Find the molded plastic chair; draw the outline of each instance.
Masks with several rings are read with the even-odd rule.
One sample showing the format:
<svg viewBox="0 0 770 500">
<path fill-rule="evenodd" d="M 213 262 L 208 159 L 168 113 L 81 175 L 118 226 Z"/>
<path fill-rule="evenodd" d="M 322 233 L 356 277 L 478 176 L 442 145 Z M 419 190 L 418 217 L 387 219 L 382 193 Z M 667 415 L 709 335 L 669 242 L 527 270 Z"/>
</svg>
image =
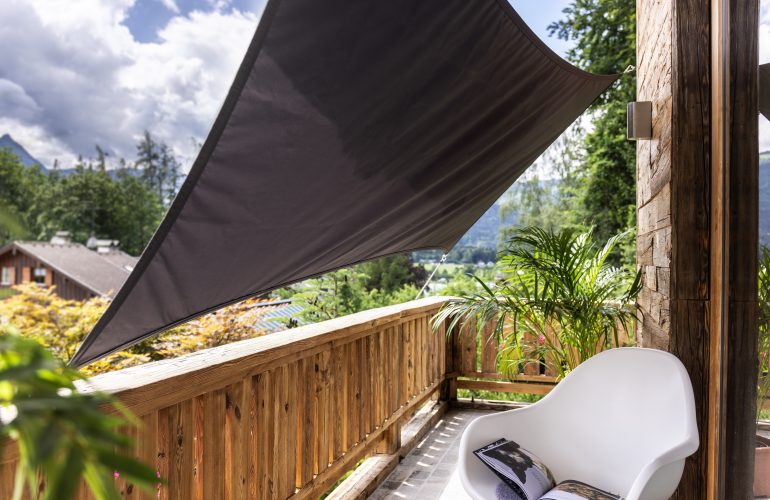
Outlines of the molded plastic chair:
<svg viewBox="0 0 770 500">
<path fill-rule="evenodd" d="M 622 496 L 627 500 L 659 500 L 669 498 L 680 481 L 685 459 L 698 449 L 698 441 L 692 385 L 683 364 L 672 354 L 658 350 L 638 348 L 619 348 L 602 352 L 577 367 L 542 400 L 528 407 L 479 417 L 467 427 L 461 439 L 459 463 L 460 478 L 467 493 L 474 499 L 495 499 L 495 487 L 500 481 L 472 452 L 500 438 L 513 440 L 539 457 L 552 472 L 557 482 L 574 479 Z"/>
</svg>

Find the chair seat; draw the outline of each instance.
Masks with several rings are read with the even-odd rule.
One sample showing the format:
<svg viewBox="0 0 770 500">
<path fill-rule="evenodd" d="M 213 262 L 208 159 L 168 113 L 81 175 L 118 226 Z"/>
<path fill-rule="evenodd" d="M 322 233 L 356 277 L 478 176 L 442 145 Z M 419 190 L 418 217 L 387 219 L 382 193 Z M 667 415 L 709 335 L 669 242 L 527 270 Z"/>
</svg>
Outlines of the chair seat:
<svg viewBox="0 0 770 500">
<path fill-rule="evenodd" d="M 551 470 L 557 482 L 574 479 L 620 495 L 629 500 L 667 498 L 673 493 L 681 478 L 685 458 L 698 450 L 698 438 L 691 382 L 684 367 L 676 357 L 664 351 L 640 348 L 620 348 L 604 351 L 578 366 L 542 400 L 525 408 L 480 417 L 469 425 L 461 439 L 459 463 L 460 479 L 469 496 L 476 499 L 495 498 L 495 489 L 500 481 L 472 452 L 502 437 L 512 440 L 533 453 Z"/>
</svg>

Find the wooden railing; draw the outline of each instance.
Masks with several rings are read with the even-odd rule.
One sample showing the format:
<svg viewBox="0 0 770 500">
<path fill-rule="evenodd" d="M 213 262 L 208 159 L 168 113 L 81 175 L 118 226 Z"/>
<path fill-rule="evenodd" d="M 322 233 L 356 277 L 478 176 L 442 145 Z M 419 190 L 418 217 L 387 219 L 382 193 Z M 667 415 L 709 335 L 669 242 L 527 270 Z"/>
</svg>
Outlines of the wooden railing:
<svg viewBox="0 0 770 500">
<path fill-rule="evenodd" d="M 496 371 L 497 344 L 489 327 L 480 336 L 474 331 L 432 332 L 431 320 L 447 299 L 428 298 L 399 305 L 373 310 L 94 377 L 90 380 L 93 388 L 115 394 L 140 420 L 142 426 L 125 430 L 134 438 L 136 455 L 166 479 L 168 485 L 158 489 L 158 499 L 318 498 L 365 457 L 381 457 L 383 466 L 393 466 L 412 444 L 401 442 L 403 425 L 429 400 L 455 400 L 458 389 L 545 394 L 557 383 L 552 371 L 542 375 L 525 368 L 525 373 L 510 381 Z M 12 448 L 7 446 L 0 464 L 0 498 L 11 494 L 15 459 Z M 118 480 L 122 496 L 130 498 L 156 498 L 126 484 Z M 431 420 L 422 416 L 425 429 Z M 90 498 L 83 488 L 80 498 Z M 413 431 L 410 441 L 418 439 Z"/>
</svg>

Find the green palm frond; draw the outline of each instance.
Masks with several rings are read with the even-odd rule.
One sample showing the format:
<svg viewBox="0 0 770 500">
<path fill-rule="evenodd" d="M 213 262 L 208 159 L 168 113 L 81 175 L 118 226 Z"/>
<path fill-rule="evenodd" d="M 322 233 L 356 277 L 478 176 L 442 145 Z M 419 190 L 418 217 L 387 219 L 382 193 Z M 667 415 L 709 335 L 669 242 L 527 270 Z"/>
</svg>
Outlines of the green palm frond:
<svg viewBox="0 0 770 500">
<path fill-rule="evenodd" d="M 515 232 L 509 239 L 499 262 L 503 277 L 491 286 L 479 280 L 481 291 L 453 301 L 446 305 L 434 319 L 434 328 L 447 321 L 448 332 L 457 327 L 467 328 L 473 324 L 479 333 L 487 323 L 494 322 L 496 335 L 501 346 L 498 363 L 500 369 L 521 365 L 522 354 L 539 362 L 546 355 L 553 356 L 564 369 L 562 375 L 602 349 L 619 346 L 621 330 L 629 334 L 636 316 L 635 299 L 641 288 L 641 273 L 609 265 L 609 259 L 620 242 L 633 235 L 628 231 L 616 235 L 599 247 L 594 243 L 592 231 L 580 232 L 565 230 L 555 232 L 536 227 L 526 227 Z M 541 340 L 537 345 L 527 345 L 526 339 L 533 336 Z M 556 335 L 546 335 L 551 329 Z"/>
</svg>

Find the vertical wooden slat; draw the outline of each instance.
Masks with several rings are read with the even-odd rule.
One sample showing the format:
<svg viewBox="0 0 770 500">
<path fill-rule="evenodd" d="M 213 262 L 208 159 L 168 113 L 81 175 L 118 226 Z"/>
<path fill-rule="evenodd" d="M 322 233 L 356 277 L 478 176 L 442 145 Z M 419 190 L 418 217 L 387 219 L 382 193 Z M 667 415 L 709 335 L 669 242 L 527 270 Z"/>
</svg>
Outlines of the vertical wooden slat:
<svg viewBox="0 0 770 500">
<path fill-rule="evenodd" d="M 384 409 L 385 403 L 385 397 L 384 393 L 385 387 L 384 375 L 385 371 L 385 359 L 383 355 L 384 347 L 384 341 L 385 331 L 381 330 L 375 333 L 374 342 L 373 365 L 375 371 L 374 374 L 374 386 L 375 390 L 374 401 L 374 418 L 376 427 L 380 427 L 385 417 L 385 413 Z"/>
<path fill-rule="evenodd" d="M 402 394 L 402 402 L 405 403 L 411 398 L 414 382 L 414 374 L 413 367 L 414 363 L 413 358 L 413 348 L 412 343 L 413 339 L 412 322 L 405 322 L 403 325 L 403 341 L 405 358 L 404 356 L 404 375 L 404 390 Z"/>
<path fill-rule="evenodd" d="M 420 366 L 421 378 L 421 383 L 419 389 L 421 393 L 427 386 L 429 382 L 430 358 L 430 351 L 428 342 L 429 340 L 426 325 L 427 318 L 421 317 L 418 321 L 420 335 L 421 357 L 420 355 L 421 362 Z"/>
<path fill-rule="evenodd" d="M 363 418 L 364 434 L 369 434 L 373 429 L 373 400 L 372 396 L 373 392 L 373 379 L 372 372 L 373 368 L 372 357 L 372 336 L 370 335 L 362 339 L 363 352 L 361 358 L 363 367 L 362 374 L 363 410 L 362 414 Z"/>
<path fill-rule="evenodd" d="M 168 437 L 170 441 L 167 446 L 168 452 L 168 483 L 169 499 L 188 500 L 193 497 L 194 473 L 194 461 L 193 457 L 194 447 L 193 400 L 187 400 L 172 406 L 168 410 Z"/>
<path fill-rule="evenodd" d="M 358 354 L 357 343 L 354 341 L 348 344 L 347 360 L 348 368 L 348 405 L 347 410 L 350 417 L 349 422 L 347 447 L 350 448 L 359 441 L 359 421 L 358 417 L 359 407 L 359 403 L 357 368 L 357 358 Z"/>
<path fill-rule="evenodd" d="M 287 471 L 286 486 L 286 490 L 289 495 L 294 494 L 296 485 L 298 457 L 299 448 L 298 445 L 298 427 L 299 417 L 298 412 L 299 408 L 300 398 L 296 390 L 299 384 L 299 363 L 296 362 L 289 365 L 287 371 L 287 409 L 286 450 L 287 460 L 286 467 Z"/>
<path fill-rule="evenodd" d="M 345 351 L 344 346 L 338 346 L 333 349 L 331 357 L 333 367 L 334 389 L 334 408 L 336 412 L 345 415 L 346 395 L 347 387 L 346 382 L 345 359 Z M 333 426 L 332 460 L 340 459 L 345 451 L 346 418 L 337 419 Z"/>
<path fill-rule="evenodd" d="M 136 449 L 136 456 L 141 462 L 149 467 L 153 470 L 158 471 L 158 456 L 159 452 L 158 441 L 158 424 L 159 412 L 154 411 L 140 418 L 140 427 L 138 430 L 135 443 Z M 149 500 L 157 498 L 157 494 L 150 494 L 139 488 L 134 488 L 135 497 Z"/>
<path fill-rule="evenodd" d="M 225 408 L 224 475 L 224 498 L 229 499 L 246 498 L 246 468 L 249 464 L 243 460 L 247 458 L 243 452 L 243 448 L 248 448 L 248 406 L 244 406 L 244 384 L 240 382 L 229 386 L 225 389 Z"/>
<path fill-rule="evenodd" d="M 300 380 L 297 389 L 297 396 L 301 403 L 299 411 L 299 419 L 301 427 L 301 437 L 298 444 L 299 454 L 297 468 L 297 483 L 300 487 L 308 483 L 313 478 L 313 456 L 315 432 L 314 419 L 314 367 L 313 357 L 301 359 L 298 364 L 298 369 Z"/>
<path fill-rule="evenodd" d="M 157 412 L 157 436 L 156 440 L 157 446 L 157 455 L 156 462 L 157 472 L 166 483 L 159 488 L 157 497 L 161 500 L 168 500 L 169 496 L 169 482 L 170 466 L 172 454 L 172 446 L 175 429 L 171 424 L 171 419 L 170 408 L 163 408 Z"/>
<path fill-rule="evenodd" d="M 461 374 L 468 374 L 476 371 L 476 334 L 475 325 L 471 321 L 470 323 L 461 327 L 460 332 L 461 356 L 461 364 L 460 368 Z"/>
<path fill-rule="evenodd" d="M 257 497 L 263 499 L 272 498 L 273 484 L 273 420 L 272 374 L 269 370 L 256 376 L 257 380 L 257 426 L 259 447 L 258 470 L 258 486 Z"/>
<path fill-rule="evenodd" d="M 273 473 L 272 477 L 273 487 L 272 498 L 287 498 L 287 484 L 289 480 L 287 470 L 287 458 L 286 439 L 288 427 L 287 398 L 288 400 L 287 371 L 286 365 L 273 369 L 272 386 L 273 402 L 273 449 L 272 453 L 273 465 Z"/>
<path fill-rule="evenodd" d="M 248 465 L 247 482 L 247 486 L 248 498 L 259 498 L 259 483 L 261 479 L 259 465 L 259 458 L 260 448 L 263 444 L 260 437 L 260 431 L 258 417 L 261 413 L 261 409 L 258 390 L 259 384 L 259 375 L 248 377 L 244 380 L 244 393 L 246 401 L 245 405 L 248 409 L 248 445 L 245 449 L 246 461 Z"/>
<path fill-rule="evenodd" d="M 113 482 L 121 498 L 137 498 L 134 494 L 134 488 L 130 481 L 127 481 L 125 477 L 120 470 L 116 470 Z M 128 425 L 120 427 L 118 431 L 130 440 L 131 444 L 130 451 L 133 455 L 136 451 L 134 447 L 136 442 L 137 430 L 135 426 Z"/>
<path fill-rule="evenodd" d="M 328 396 L 329 392 L 328 381 L 328 376 L 330 355 L 330 351 L 323 351 L 315 356 L 315 388 L 316 429 L 317 435 L 315 439 L 315 473 L 317 474 L 324 471 L 328 467 L 329 457 L 329 444 L 331 436 L 330 408 Z"/>
<path fill-rule="evenodd" d="M 356 366 L 356 377 L 355 381 L 356 385 L 357 401 L 357 411 L 353 416 L 354 420 L 357 416 L 358 424 L 357 442 L 361 442 L 364 440 L 366 433 L 365 410 L 365 361 L 366 351 L 364 338 L 360 338 L 355 341 L 356 345 L 356 356 L 355 360 Z"/>
<path fill-rule="evenodd" d="M 482 361 L 481 370 L 482 372 L 493 373 L 497 371 L 497 367 L 496 360 L 498 348 L 498 342 L 495 333 L 495 322 L 492 321 L 485 325 L 482 336 Z"/>
<path fill-rule="evenodd" d="M 192 399 L 193 425 L 193 497 L 197 500 L 202 500 L 204 497 L 203 472 L 204 448 L 204 431 L 205 395 L 201 395 Z"/>
<path fill-rule="evenodd" d="M 226 392 L 224 388 L 206 393 L 202 398 L 203 408 L 203 455 L 201 480 L 203 485 L 203 499 L 225 497 L 225 477 L 231 472 L 224 466 L 233 464 L 227 464 L 225 452 L 227 439 L 226 424 Z"/>
</svg>

